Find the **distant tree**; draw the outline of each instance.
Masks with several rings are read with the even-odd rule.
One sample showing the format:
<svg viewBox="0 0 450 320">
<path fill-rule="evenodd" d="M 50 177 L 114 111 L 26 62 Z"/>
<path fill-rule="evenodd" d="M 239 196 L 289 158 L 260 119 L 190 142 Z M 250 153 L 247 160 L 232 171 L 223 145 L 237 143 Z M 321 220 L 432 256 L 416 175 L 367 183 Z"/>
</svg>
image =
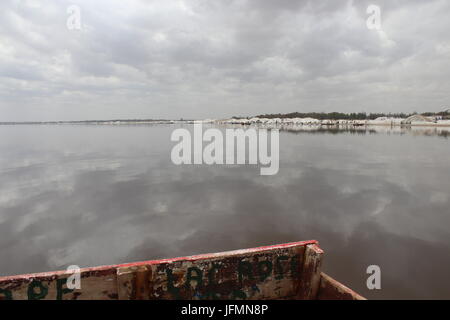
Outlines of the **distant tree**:
<svg viewBox="0 0 450 320">
<path fill-rule="evenodd" d="M 314 118 L 320 120 L 328 119 L 333 120 L 372 120 L 381 117 L 387 117 L 406 118 L 412 114 L 398 113 L 372 113 L 368 114 L 364 112 L 354 113 L 328 112 L 330 113 L 320 112 L 302 112 L 304 113 L 296 112 L 291 113 L 281 114 L 265 114 L 259 115 L 256 117 L 265 118 Z"/>
</svg>

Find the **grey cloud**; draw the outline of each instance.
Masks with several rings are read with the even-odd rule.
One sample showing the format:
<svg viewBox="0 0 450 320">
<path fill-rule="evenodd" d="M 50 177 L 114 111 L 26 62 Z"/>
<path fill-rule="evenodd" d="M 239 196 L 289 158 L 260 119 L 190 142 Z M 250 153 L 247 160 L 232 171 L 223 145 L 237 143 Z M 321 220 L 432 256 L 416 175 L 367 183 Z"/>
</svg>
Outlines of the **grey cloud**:
<svg viewBox="0 0 450 320">
<path fill-rule="evenodd" d="M 450 89 L 446 71 L 450 66 L 450 43 L 447 36 L 450 5 L 443 1 L 316 1 L 228 1 L 214 2 L 202 0 L 171 2 L 133 0 L 125 4 L 120 1 L 20 1 L 11 0 L 0 3 L 0 120 L 32 120 L 136 117 L 175 118 L 203 118 L 294 111 L 417 111 L 438 110 L 449 102 L 446 94 Z M 366 29 L 367 8 L 371 3 L 381 6 L 382 31 Z M 81 8 L 82 31 L 71 31 L 66 28 L 67 7 L 74 4 Z"/>
</svg>

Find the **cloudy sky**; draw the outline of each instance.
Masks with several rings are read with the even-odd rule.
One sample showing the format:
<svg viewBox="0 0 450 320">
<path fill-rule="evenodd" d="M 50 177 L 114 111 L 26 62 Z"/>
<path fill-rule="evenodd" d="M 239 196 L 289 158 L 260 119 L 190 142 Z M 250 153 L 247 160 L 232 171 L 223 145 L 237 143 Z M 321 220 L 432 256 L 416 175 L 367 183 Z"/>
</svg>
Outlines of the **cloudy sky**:
<svg viewBox="0 0 450 320">
<path fill-rule="evenodd" d="M 178 1 L 110 0 L 47 0 L 1 0 L 0 5 L 0 121 L 29 120 L 69 120 L 126 118 L 215 118 L 242 115 L 299 111 L 389 112 L 438 111 L 450 105 L 450 19 L 450 2 L 446 0 L 403 1 L 373 0 L 365 1 L 327 0 L 314 1 L 286 0 L 182 0 Z M 369 29 L 365 23 L 371 15 L 366 12 L 368 5 L 378 5 L 381 10 L 381 30 Z M 80 10 L 81 29 L 69 29 L 67 25 L 75 26 L 72 11 L 67 11 L 72 4 Z"/>
</svg>

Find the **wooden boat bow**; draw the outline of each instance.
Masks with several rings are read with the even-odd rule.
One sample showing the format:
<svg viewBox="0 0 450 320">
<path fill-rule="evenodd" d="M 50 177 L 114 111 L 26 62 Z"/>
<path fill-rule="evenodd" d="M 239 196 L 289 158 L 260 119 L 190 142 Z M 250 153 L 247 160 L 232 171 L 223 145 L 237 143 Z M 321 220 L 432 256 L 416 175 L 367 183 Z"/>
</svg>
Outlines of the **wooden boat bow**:
<svg viewBox="0 0 450 320">
<path fill-rule="evenodd" d="M 0 278 L 0 299 L 32 300 L 39 299 L 138 300 L 179 299 L 183 300 L 204 299 L 313 299 L 365 300 L 364 298 L 332 278 L 321 272 L 323 253 L 316 240 L 310 240 L 263 247 L 169 259 L 147 261 L 117 265 L 80 269 L 81 288 L 77 289 L 67 288 L 67 279 L 73 274 L 63 271 L 3 277 Z"/>
</svg>

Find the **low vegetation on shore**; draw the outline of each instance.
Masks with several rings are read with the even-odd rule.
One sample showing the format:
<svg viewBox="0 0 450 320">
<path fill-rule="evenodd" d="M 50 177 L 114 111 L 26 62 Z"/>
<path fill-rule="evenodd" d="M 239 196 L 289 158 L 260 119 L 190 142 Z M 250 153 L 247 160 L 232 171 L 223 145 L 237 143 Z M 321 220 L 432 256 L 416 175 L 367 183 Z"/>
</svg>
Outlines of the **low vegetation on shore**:
<svg viewBox="0 0 450 320">
<path fill-rule="evenodd" d="M 289 118 L 311 118 L 319 120 L 374 120 L 380 118 L 401 118 L 405 119 L 419 113 L 364 113 L 366 112 L 354 113 L 330 112 L 329 113 L 323 112 L 309 112 L 305 113 L 299 112 L 293 112 L 282 114 L 281 113 L 275 114 L 264 114 L 255 116 L 255 118 L 262 118 L 271 119 L 278 118 L 282 119 Z M 445 120 L 450 118 L 450 113 L 447 109 L 447 111 L 438 112 L 434 113 L 434 112 L 421 113 L 420 115 L 427 117 L 440 117 Z M 242 118 L 244 117 L 233 117 L 235 119 Z"/>
</svg>

